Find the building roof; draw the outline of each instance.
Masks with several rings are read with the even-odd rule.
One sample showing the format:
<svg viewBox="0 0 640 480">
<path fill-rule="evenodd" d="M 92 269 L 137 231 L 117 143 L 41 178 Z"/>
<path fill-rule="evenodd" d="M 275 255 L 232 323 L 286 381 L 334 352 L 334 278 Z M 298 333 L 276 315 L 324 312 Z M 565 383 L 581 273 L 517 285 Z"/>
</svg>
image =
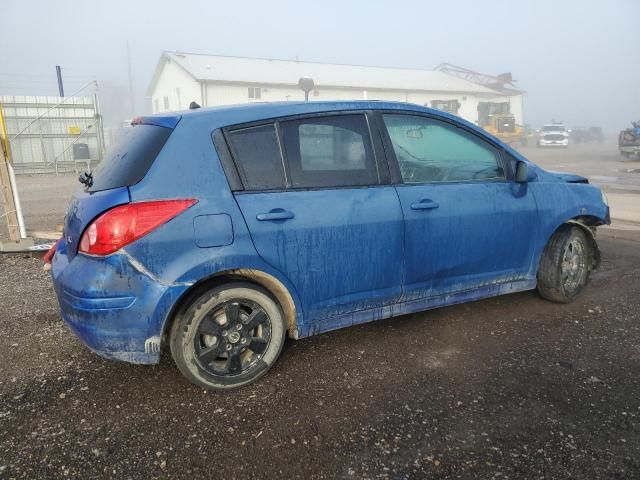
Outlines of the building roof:
<svg viewBox="0 0 640 480">
<path fill-rule="evenodd" d="M 163 52 L 147 92 L 151 95 L 166 59 L 173 61 L 198 81 L 236 82 L 258 84 L 297 85 L 299 78 L 305 76 L 312 77 L 317 87 L 340 87 L 364 89 L 383 89 L 417 91 L 469 93 L 499 95 L 497 91 L 443 72 L 430 70 L 325 63 L 288 60 L 199 54 L 176 52 Z"/>
</svg>

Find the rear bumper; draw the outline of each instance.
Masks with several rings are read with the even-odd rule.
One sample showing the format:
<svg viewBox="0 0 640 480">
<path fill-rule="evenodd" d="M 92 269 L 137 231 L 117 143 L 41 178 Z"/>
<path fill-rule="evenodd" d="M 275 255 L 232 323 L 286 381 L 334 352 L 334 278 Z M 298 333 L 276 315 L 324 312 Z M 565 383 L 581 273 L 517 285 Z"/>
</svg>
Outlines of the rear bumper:
<svg viewBox="0 0 640 480">
<path fill-rule="evenodd" d="M 140 364 L 153 364 L 159 362 L 162 326 L 172 306 L 187 287 L 186 285 L 166 285 L 152 278 L 148 272 L 141 272 L 135 268 L 126 252 L 122 251 L 107 257 L 94 257 L 78 255 L 69 262 L 65 253 L 57 252 L 53 258 L 51 271 L 55 290 L 60 306 L 62 318 L 70 328 L 91 350 L 105 358 Z"/>
</svg>

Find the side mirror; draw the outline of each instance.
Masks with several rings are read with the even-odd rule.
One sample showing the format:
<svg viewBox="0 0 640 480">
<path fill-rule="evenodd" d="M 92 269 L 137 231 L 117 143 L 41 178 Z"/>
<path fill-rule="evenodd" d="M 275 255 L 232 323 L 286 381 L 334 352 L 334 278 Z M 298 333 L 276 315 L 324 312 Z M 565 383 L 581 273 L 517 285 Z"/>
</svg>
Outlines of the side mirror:
<svg viewBox="0 0 640 480">
<path fill-rule="evenodd" d="M 528 165 L 522 161 L 518 161 L 516 169 L 515 181 L 518 183 L 526 183 L 534 179 L 535 179 L 535 172 L 529 170 Z"/>
</svg>

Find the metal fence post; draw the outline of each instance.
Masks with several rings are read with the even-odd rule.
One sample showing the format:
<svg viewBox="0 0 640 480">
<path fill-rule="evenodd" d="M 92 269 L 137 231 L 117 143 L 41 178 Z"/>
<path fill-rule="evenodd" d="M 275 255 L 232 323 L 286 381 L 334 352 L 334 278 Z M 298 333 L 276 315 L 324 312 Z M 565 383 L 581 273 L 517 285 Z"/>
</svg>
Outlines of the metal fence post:
<svg viewBox="0 0 640 480">
<path fill-rule="evenodd" d="M 6 129 L 3 112 L 2 104 L 0 104 L 0 132 L 2 148 L 2 155 L 0 159 L 0 189 L 2 192 L 2 201 L 4 209 L 4 216 L 6 217 L 10 240 L 18 242 L 21 239 L 26 238 L 26 234 L 19 200 L 11 163 L 11 149 Z"/>
</svg>

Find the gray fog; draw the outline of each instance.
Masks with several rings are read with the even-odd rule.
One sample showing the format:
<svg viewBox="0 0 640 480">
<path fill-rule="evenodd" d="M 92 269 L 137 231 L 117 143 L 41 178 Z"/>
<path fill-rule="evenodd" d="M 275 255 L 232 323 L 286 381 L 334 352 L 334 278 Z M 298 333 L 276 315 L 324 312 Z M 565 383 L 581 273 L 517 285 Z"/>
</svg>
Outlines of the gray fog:
<svg viewBox="0 0 640 480">
<path fill-rule="evenodd" d="M 132 117 L 131 103 L 137 114 L 151 111 L 146 90 L 162 50 L 329 62 L 429 69 L 444 61 L 489 74 L 512 72 L 517 87 L 526 91 L 525 121 L 536 126 L 555 118 L 573 125 L 597 125 L 616 130 L 640 118 L 640 0 L 507 1 L 501 0 L 396 1 L 392 2 L 328 0 L 317 2 L 273 0 L 269 2 L 252 1 L 214 2 L 183 0 L 178 2 L 152 1 L 3 0 L 0 6 L 0 95 L 57 95 L 55 65 L 62 65 L 66 92 L 70 94 L 92 80 L 97 80 L 107 122 L 114 123 Z M 127 66 L 127 41 L 130 49 L 133 97 L 130 102 Z"/>
</svg>

